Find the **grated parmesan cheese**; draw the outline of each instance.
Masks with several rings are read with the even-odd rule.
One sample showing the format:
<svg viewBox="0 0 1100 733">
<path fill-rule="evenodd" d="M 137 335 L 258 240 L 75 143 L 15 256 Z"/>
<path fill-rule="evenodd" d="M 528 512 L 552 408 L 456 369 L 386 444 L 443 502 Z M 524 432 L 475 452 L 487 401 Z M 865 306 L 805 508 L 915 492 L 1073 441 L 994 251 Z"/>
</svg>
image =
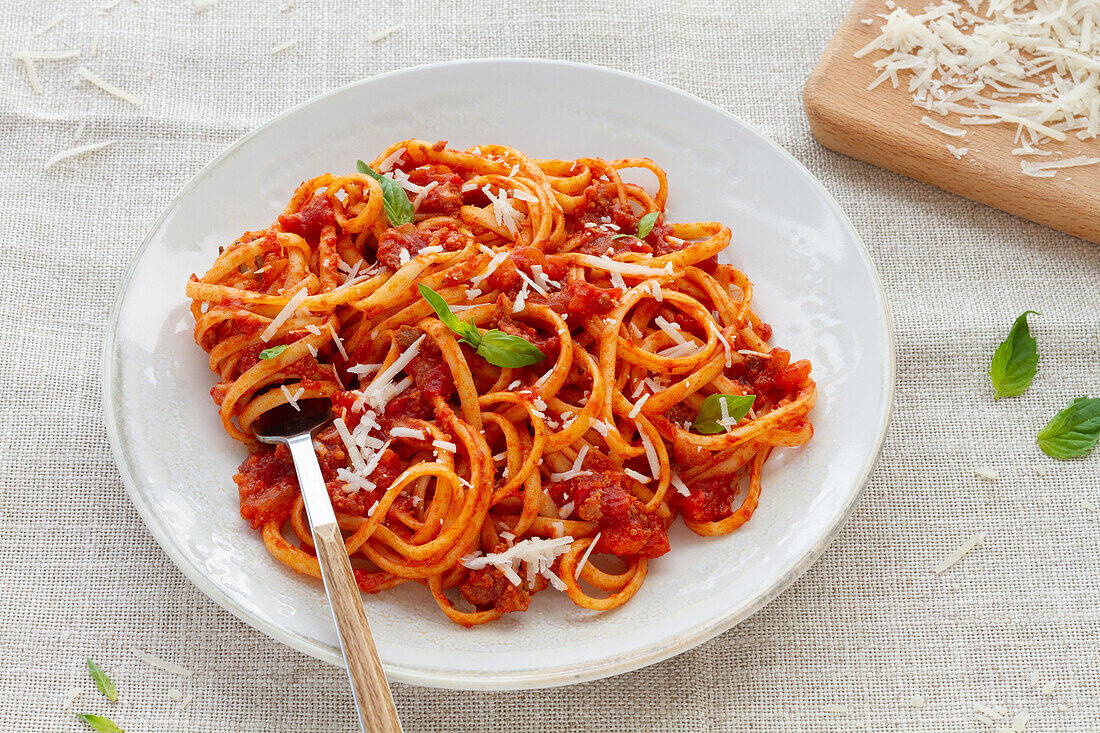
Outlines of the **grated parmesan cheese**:
<svg viewBox="0 0 1100 733">
<path fill-rule="evenodd" d="M 994 721 L 1002 719 L 1004 716 L 1001 712 L 989 706 L 982 703 L 975 702 L 971 704 L 973 711 Z"/>
<path fill-rule="evenodd" d="M 557 482 L 564 481 L 585 473 L 582 469 L 583 462 L 589 450 L 589 446 L 586 442 L 580 449 L 570 469 L 564 472 L 551 474 L 550 478 L 552 482 Z"/>
<path fill-rule="evenodd" d="M 373 43 L 380 41 L 388 37 L 394 33 L 404 28 L 405 23 L 399 23 L 387 28 L 374 32 L 367 37 L 368 42 Z"/>
<path fill-rule="evenodd" d="M 662 316 L 655 317 L 655 322 L 661 330 L 673 340 L 677 345 L 683 345 L 689 343 L 682 334 L 678 324 L 671 323 Z"/>
<path fill-rule="evenodd" d="M 508 252 L 504 251 L 492 254 L 490 249 L 492 256 L 483 273 L 471 279 L 470 283 L 472 287 L 476 289 L 485 279 L 489 277 L 508 256 Z"/>
<path fill-rule="evenodd" d="M 525 301 L 528 294 L 528 282 L 525 280 L 517 295 L 512 308 L 512 313 L 518 313 L 524 310 L 525 306 Z"/>
<path fill-rule="evenodd" d="M 63 704 L 63 709 L 69 710 L 75 702 L 78 697 L 82 694 L 82 690 L 78 687 L 72 687 L 67 691 Z"/>
<path fill-rule="evenodd" d="M 68 149 L 60 152 L 51 157 L 44 165 L 45 171 L 62 161 L 74 157 L 103 149 L 111 145 L 115 144 L 115 141 L 104 141 L 102 142 L 92 143 Z"/>
<path fill-rule="evenodd" d="M 348 453 L 348 456 L 357 472 L 363 473 L 365 468 L 365 464 L 358 447 L 342 418 L 335 418 L 334 425 Z"/>
<path fill-rule="evenodd" d="M 953 566 L 958 562 L 977 546 L 982 545 L 987 537 L 986 533 L 982 532 L 978 532 L 968 539 L 961 545 L 949 554 L 946 558 L 933 568 L 933 572 L 937 575 L 941 575 Z"/>
<path fill-rule="evenodd" d="M 414 211 L 418 211 L 426 195 L 439 186 L 439 181 L 433 180 L 421 188 L 412 201 L 412 206 Z M 441 246 L 438 251 L 442 251 Z"/>
<path fill-rule="evenodd" d="M 962 137 L 966 135 L 967 131 L 959 128 L 953 127 L 932 119 L 927 116 L 923 116 L 919 122 L 932 129 L 947 135 L 957 137 Z"/>
<path fill-rule="evenodd" d="M 620 262 L 604 255 L 597 256 L 589 255 L 578 255 L 576 259 L 586 266 L 604 270 L 608 272 L 639 277 L 646 277 L 657 278 L 671 274 L 671 265 L 667 265 L 665 269 L 660 269 L 640 264 Z"/>
<path fill-rule="evenodd" d="M 574 575 L 574 579 L 579 579 L 583 569 L 587 563 L 602 535 L 602 532 L 598 532 L 586 550 L 576 568 Z"/>
<path fill-rule="evenodd" d="M 528 581 L 532 582 L 535 574 L 540 574 L 547 578 L 555 588 L 563 591 L 566 585 L 549 569 L 557 557 L 568 551 L 569 545 L 574 541 L 570 535 L 553 539 L 530 538 L 517 543 L 502 553 L 491 553 L 481 556 L 467 556 L 460 559 L 461 564 L 469 569 L 476 570 L 491 566 L 499 569 L 513 585 L 518 586 L 523 582 L 515 569 L 521 563 L 526 563 L 528 567 Z"/>
<path fill-rule="evenodd" d="M 349 360 L 349 356 L 344 347 L 342 340 L 330 323 L 326 324 L 326 325 L 341 356 L 345 362 Z"/>
<path fill-rule="evenodd" d="M 394 167 L 394 166 L 400 164 L 406 152 L 406 147 L 401 147 L 394 151 L 380 162 L 377 169 L 382 173 L 390 172 Z"/>
<path fill-rule="evenodd" d="M 658 455 L 653 444 L 647 434 L 643 431 L 639 431 L 639 437 L 643 445 L 651 473 L 654 479 L 659 477 L 660 464 Z"/>
<path fill-rule="evenodd" d="M 1041 178 L 1053 178 L 1057 169 L 1091 165 L 1100 163 L 1100 158 L 1080 156 L 1060 160 L 1040 162 L 1024 160 L 1020 161 L 1021 170 L 1024 175 Z"/>
<path fill-rule="evenodd" d="M 23 56 L 21 59 L 23 62 L 29 82 L 33 92 L 37 94 L 43 94 L 43 89 L 35 65 L 29 56 Z"/>
<path fill-rule="evenodd" d="M 104 91 L 135 106 L 141 106 L 141 100 L 137 97 L 122 90 L 106 81 L 85 67 L 80 67 L 77 71 L 78 75 L 90 83 Z"/>
<path fill-rule="evenodd" d="M 1093 43 L 1093 26 L 1097 9 L 1095 2 L 1044 0 L 1026 3 L 1009 0 L 968 0 L 967 4 L 948 0 L 927 5 L 922 12 L 899 7 L 889 0 L 878 36 L 854 54 L 859 59 L 877 51 L 885 54 L 873 62 L 877 75 L 867 88 L 872 89 L 888 81 L 896 88 L 904 83 L 913 105 L 941 117 L 955 114 L 962 125 L 1010 125 L 1016 127 L 1016 138 L 1023 145 L 1013 151 L 1014 155 L 1048 154 L 1031 147 L 1050 141 L 1064 141 L 1071 132 L 1082 140 L 1095 139 L 1100 133 L 1100 44 Z M 925 115 L 919 122 L 944 134 L 962 138 L 967 131 Z M 1021 168 L 1025 176 L 1054 177 L 1054 169 Z"/>
<path fill-rule="evenodd" d="M 986 480 L 993 481 L 998 479 L 999 475 L 995 469 L 988 467 L 980 467 L 975 470 L 975 475 Z"/>
<path fill-rule="evenodd" d="M 287 41 L 276 46 L 271 49 L 270 54 L 275 55 L 279 54 L 292 48 L 296 45 L 297 41 Z"/>
<path fill-rule="evenodd" d="M 403 388 L 400 382 L 394 385 L 393 380 L 419 353 L 420 345 L 426 336 L 422 335 L 415 341 L 387 368 L 381 371 L 374 379 L 362 392 L 360 396 L 353 405 L 353 409 L 361 409 L 363 403 L 368 403 L 376 409 L 381 410 L 392 396 L 398 394 Z"/>
<path fill-rule="evenodd" d="M 143 651 L 134 647 L 130 647 L 129 651 L 137 657 L 141 661 L 150 666 L 172 674 L 188 677 L 192 676 L 194 672 L 179 665 Z"/>
<path fill-rule="evenodd" d="M 308 295 L 307 289 L 302 286 L 288 301 L 268 326 L 264 330 L 260 336 L 262 341 L 266 342 L 276 335 L 279 329 L 297 310 Z"/>
<path fill-rule="evenodd" d="M 298 404 L 298 400 L 305 391 L 303 387 L 298 387 L 293 394 L 289 390 L 285 385 L 280 385 L 281 390 L 288 402 L 295 410 L 300 411 L 301 409 Z"/>
</svg>

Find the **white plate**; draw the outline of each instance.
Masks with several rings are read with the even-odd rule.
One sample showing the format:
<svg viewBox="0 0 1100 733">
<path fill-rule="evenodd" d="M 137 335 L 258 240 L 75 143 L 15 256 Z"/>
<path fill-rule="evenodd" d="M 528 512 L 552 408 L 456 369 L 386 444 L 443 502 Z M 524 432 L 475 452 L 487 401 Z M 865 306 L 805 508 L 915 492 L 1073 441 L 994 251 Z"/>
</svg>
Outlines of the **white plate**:
<svg viewBox="0 0 1100 733">
<path fill-rule="evenodd" d="M 890 324 L 880 284 L 859 238 L 833 199 L 797 161 L 746 124 L 694 96 L 642 78 L 592 66 L 531 60 L 480 60 L 419 67 L 364 80 L 298 106 L 242 138 L 200 171 L 159 218 L 125 275 L 113 313 L 104 358 L 105 411 L 112 448 L 130 496 L 156 539 L 180 569 L 213 600 L 265 634 L 320 659 L 340 664 L 334 629 L 320 583 L 286 569 L 268 555 L 259 536 L 240 518 L 233 474 L 246 452 L 223 432 L 208 392 L 215 380 L 194 340 L 184 285 L 189 273 L 206 271 L 220 245 L 274 220 L 299 181 L 324 171 L 342 172 L 401 138 L 448 139 L 454 147 L 503 142 L 536 157 L 650 157 L 669 172 L 671 220 L 718 220 L 731 225 L 735 236 L 726 256 L 756 283 L 756 310 L 775 328 L 774 342 L 811 361 L 821 395 L 812 416 L 816 435 L 805 448 L 778 451 L 768 463 L 760 507 L 747 525 L 728 537 L 703 539 L 677 525 L 671 533 L 672 552 L 653 563 L 641 591 L 625 606 L 604 614 L 578 609 L 562 594 L 540 593 L 529 610 L 472 630 L 446 620 L 424 588 L 410 583 L 366 600 L 380 652 L 391 679 L 414 684 L 477 689 L 505 689 L 561 685 L 629 671 L 686 650 L 734 626 L 784 589 L 820 555 L 855 505 L 882 446 L 892 401 L 894 351 Z"/>
</svg>

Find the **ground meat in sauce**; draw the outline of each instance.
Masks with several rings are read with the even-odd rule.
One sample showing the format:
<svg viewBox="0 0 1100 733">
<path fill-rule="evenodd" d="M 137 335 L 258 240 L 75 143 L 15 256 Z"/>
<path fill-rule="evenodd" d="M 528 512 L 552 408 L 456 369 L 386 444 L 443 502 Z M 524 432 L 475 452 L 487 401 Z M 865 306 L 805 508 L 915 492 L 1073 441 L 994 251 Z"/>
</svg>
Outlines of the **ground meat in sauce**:
<svg viewBox="0 0 1100 733">
<path fill-rule="evenodd" d="M 670 504 L 679 508 L 685 519 L 694 522 L 713 522 L 730 516 L 732 512 L 732 500 L 737 488 L 735 478 L 730 476 L 716 476 L 689 485 L 690 495 L 684 496 L 678 492 L 670 494 Z"/>
<path fill-rule="evenodd" d="M 605 234 L 593 232 L 594 236 L 583 243 L 576 251 L 581 253 L 599 256 L 604 255 L 613 257 L 623 253 L 635 253 L 652 254 L 654 249 L 651 245 L 633 236 L 620 236 L 616 234 Z"/>
<path fill-rule="evenodd" d="M 552 484 L 550 488 L 551 495 L 559 504 L 574 501 L 574 515 L 597 524 L 602 535 L 595 551 L 609 553 L 621 557 L 655 558 L 668 552 L 670 548 L 665 524 L 658 516 L 645 512 L 644 504 L 633 495 L 628 487 L 629 478 L 613 470 L 579 476 Z"/>
<path fill-rule="evenodd" d="M 441 351 L 434 341 L 418 329 L 403 325 L 397 332 L 397 342 L 402 351 L 406 350 L 418 339 L 423 336 L 418 353 L 405 368 L 405 372 L 413 379 L 417 388 L 428 397 L 440 396 L 446 399 L 454 392 L 455 388 L 452 376 L 442 357 Z"/>
<path fill-rule="evenodd" d="M 402 463 L 397 453 L 391 449 L 387 449 L 380 457 L 377 465 L 368 478 L 377 488 L 372 491 L 360 490 L 349 492 L 345 490 L 345 482 L 335 477 L 335 470 L 331 479 L 326 476 L 326 483 L 335 511 L 366 518 L 371 508 L 384 494 L 402 472 Z"/>
<path fill-rule="evenodd" d="M 455 251 L 465 246 L 468 239 L 449 224 L 442 225 L 426 229 L 420 229 L 410 223 L 386 229 L 378 241 L 376 255 L 378 261 L 393 270 L 399 269 L 403 263 L 401 252 L 406 251 L 410 259 L 416 256 L 422 249 L 432 246 L 440 246 L 445 251 Z"/>
<path fill-rule="evenodd" d="M 498 329 L 503 332 L 523 338 L 536 347 L 549 357 L 557 353 L 560 347 L 560 339 L 555 333 L 547 336 L 541 336 L 537 330 L 526 324 L 512 319 L 506 310 L 499 308 L 490 322 L 489 327 Z"/>
<path fill-rule="evenodd" d="M 416 212 L 423 214 L 434 214 L 455 215 L 463 203 L 461 188 L 464 181 L 448 167 L 443 165 L 433 165 L 428 167 L 420 167 L 409 172 L 409 181 L 414 184 L 423 187 L 435 182 L 435 186 L 422 197 Z"/>
<path fill-rule="evenodd" d="M 766 401 L 777 402 L 791 394 L 796 393 L 807 386 L 810 380 L 811 363 L 803 359 L 790 364 L 790 351 L 775 346 L 769 353 L 770 357 L 763 357 L 752 354 L 746 354 L 742 362 L 736 363 L 725 369 L 725 375 L 739 383 L 747 394 L 755 394 L 757 398 L 754 407 L 761 407 Z"/>
<path fill-rule="evenodd" d="M 388 431 L 391 426 L 387 426 L 386 421 L 395 423 L 407 418 L 417 419 L 429 421 L 433 419 L 433 412 L 430 400 L 422 391 L 415 387 L 410 387 L 392 398 L 387 404 L 384 410 L 384 415 L 380 421 L 384 430 Z"/>
<path fill-rule="evenodd" d="M 585 223 L 605 224 L 609 223 L 618 227 L 620 232 L 628 234 L 636 232 L 640 216 L 633 211 L 628 200 L 625 205 L 618 197 L 618 190 L 614 184 L 609 182 L 594 182 L 583 191 L 583 203 L 578 207 L 574 216 L 573 229 L 583 229 Z"/>
<path fill-rule="evenodd" d="M 541 267 L 543 274 L 550 279 L 559 280 L 565 275 L 566 266 L 560 257 L 548 256 L 539 248 L 528 246 L 518 246 L 505 258 L 489 276 L 486 281 L 491 288 L 513 295 L 521 288 L 523 281 L 519 274 L 522 270 L 529 278 L 533 275 L 535 266 Z"/>
<path fill-rule="evenodd" d="M 530 593 L 521 586 L 513 585 L 498 568 L 489 567 L 471 571 L 464 582 L 459 587 L 459 591 L 468 602 L 482 610 L 490 607 L 499 609 L 503 612 L 525 611 L 528 607 L 531 599 Z M 501 551 L 507 548 L 501 547 Z"/>
<path fill-rule="evenodd" d="M 568 324 L 574 325 L 585 318 L 594 315 L 602 316 L 614 309 L 622 291 L 617 288 L 601 288 L 593 285 L 582 279 L 571 279 L 566 282 L 560 291 L 551 291 L 548 297 L 530 296 L 531 302 L 543 303 L 559 314 L 566 317 Z"/>
<path fill-rule="evenodd" d="M 233 480 L 238 486 L 241 516 L 250 522 L 253 529 L 258 529 L 268 522 L 276 521 L 281 523 L 289 517 L 299 491 L 292 460 L 285 445 L 273 446 L 263 446 L 252 452 L 240 466 Z"/>
<path fill-rule="evenodd" d="M 296 213 L 289 215 L 280 215 L 277 220 L 284 231 L 298 234 L 308 241 L 314 242 L 318 239 L 323 228 L 327 225 L 335 225 L 336 221 L 332 206 L 324 192 L 318 192 Z"/>
<path fill-rule="evenodd" d="M 585 189 L 583 202 L 574 215 L 570 224 L 574 232 L 590 232 L 590 238 L 580 246 L 579 251 L 592 254 L 607 254 L 610 247 L 612 255 L 627 251 L 650 253 L 661 255 L 680 250 L 685 245 L 667 240 L 673 228 L 660 218 L 646 237 L 640 240 L 634 237 L 617 237 L 595 228 L 589 230 L 584 224 L 593 224 L 605 228 L 610 224 L 618 227 L 616 234 L 636 234 L 641 216 L 633 211 L 629 203 L 624 206 L 617 196 L 617 189 L 613 183 L 597 182 Z"/>
</svg>

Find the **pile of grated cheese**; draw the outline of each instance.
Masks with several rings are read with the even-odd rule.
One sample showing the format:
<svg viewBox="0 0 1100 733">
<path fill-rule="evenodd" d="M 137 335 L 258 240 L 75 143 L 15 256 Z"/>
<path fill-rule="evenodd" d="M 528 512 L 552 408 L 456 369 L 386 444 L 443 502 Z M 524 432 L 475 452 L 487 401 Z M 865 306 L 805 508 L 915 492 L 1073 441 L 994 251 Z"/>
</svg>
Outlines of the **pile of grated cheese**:
<svg viewBox="0 0 1100 733">
<path fill-rule="evenodd" d="M 951 117 L 951 125 L 925 115 L 921 123 L 955 139 L 963 138 L 973 125 L 1010 125 L 1016 128 L 1014 156 L 1047 156 L 1055 152 L 1041 146 L 1068 141 L 1071 134 L 1081 141 L 1094 141 L 1100 133 L 1100 33 L 1100 2 L 1096 0 L 963 0 L 929 5 L 919 15 L 886 0 L 890 12 L 877 16 L 883 19 L 880 35 L 854 54 L 858 59 L 880 50 L 888 55 L 873 61 L 879 74 L 867 88 L 872 89 L 888 81 L 896 88 L 905 83 L 914 105 L 942 118 Z M 1098 163 L 1100 159 L 1076 152 L 1073 156 L 1044 162 L 1021 159 L 1021 173 L 1032 177 L 1053 178 L 1058 170 Z M 955 148 L 951 153 L 961 158 L 965 149 Z"/>
</svg>

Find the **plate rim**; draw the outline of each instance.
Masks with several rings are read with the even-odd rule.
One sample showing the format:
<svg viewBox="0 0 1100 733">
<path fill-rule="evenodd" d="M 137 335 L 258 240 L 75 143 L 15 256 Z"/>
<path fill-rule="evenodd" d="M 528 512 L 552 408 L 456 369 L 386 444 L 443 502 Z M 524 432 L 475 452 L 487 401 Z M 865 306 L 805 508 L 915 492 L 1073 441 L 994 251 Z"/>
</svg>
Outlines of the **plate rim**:
<svg viewBox="0 0 1100 733">
<path fill-rule="evenodd" d="M 491 57 L 472 59 L 461 59 L 410 66 L 362 78 L 299 102 L 242 135 L 202 166 L 171 198 L 148 229 L 139 247 L 135 250 L 118 285 L 108 319 L 100 366 L 104 422 L 112 455 L 128 495 L 150 534 L 180 572 L 213 602 L 249 626 L 276 641 L 329 664 L 344 667 L 339 651 L 260 619 L 238 605 L 205 577 L 174 543 L 166 525 L 138 491 L 135 478 L 126 462 L 118 431 L 118 411 L 111 394 L 116 377 L 113 364 L 117 347 L 116 335 L 124 298 L 137 266 L 176 204 L 229 156 L 261 132 L 317 102 L 383 78 L 421 73 L 452 66 L 505 64 L 565 68 L 620 76 L 654 86 L 710 108 L 759 137 L 823 193 L 828 207 L 853 238 L 879 304 L 887 342 L 882 367 L 886 390 L 874 448 L 856 480 L 856 489 L 823 535 L 791 568 L 768 589 L 738 611 L 717 616 L 708 623 L 644 649 L 576 667 L 559 667 L 533 672 L 507 674 L 466 672 L 459 675 L 431 672 L 388 662 L 384 664 L 389 680 L 432 688 L 482 690 L 517 690 L 556 687 L 604 678 L 649 666 L 700 645 L 746 620 L 784 592 L 822 556 L 854 511 L 879 463 L 895 405 L 896 379 L 896 342 L 894 324 L 882 282 L 862 238 L 833 194 L 797 158 L 750 123 L 699 96 L 648 77 L 600 65 L 561 60 L 517 57 Z"/>
</svg>

